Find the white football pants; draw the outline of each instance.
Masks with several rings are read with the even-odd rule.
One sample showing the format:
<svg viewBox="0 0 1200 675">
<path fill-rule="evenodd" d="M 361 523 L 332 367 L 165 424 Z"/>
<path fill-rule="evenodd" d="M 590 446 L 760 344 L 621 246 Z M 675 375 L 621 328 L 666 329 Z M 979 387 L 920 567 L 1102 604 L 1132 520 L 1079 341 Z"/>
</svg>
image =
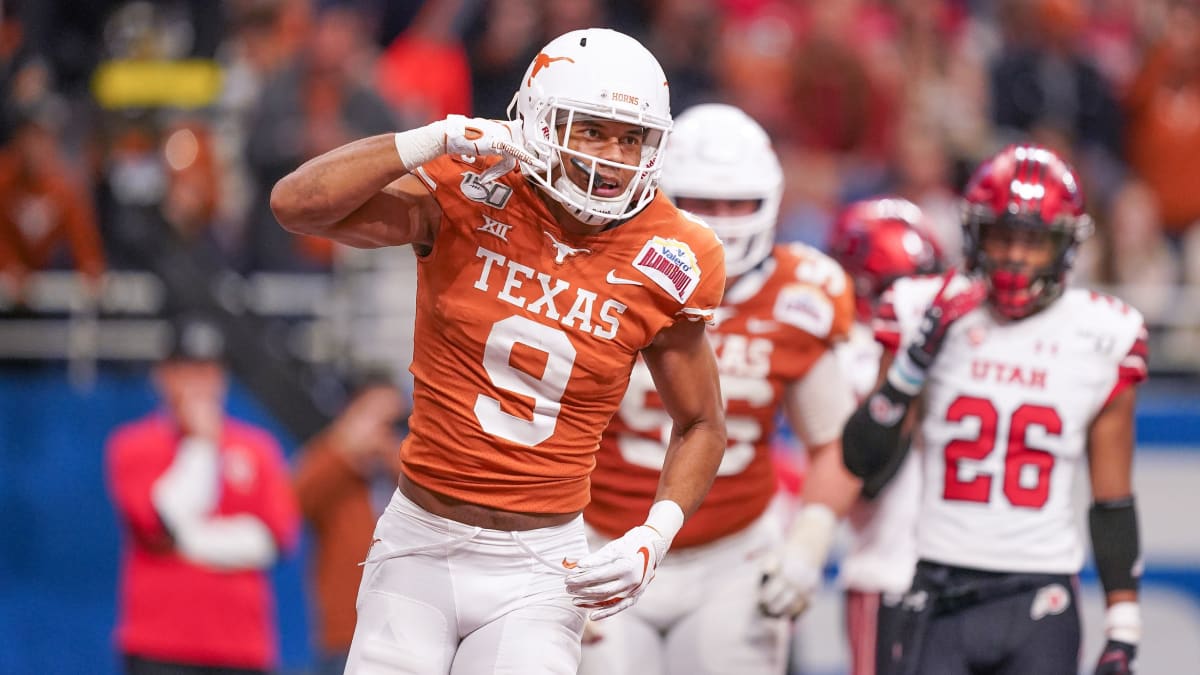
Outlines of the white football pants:
<svg viewBox="0 0 1200 675">
<path fill-rule="evenodd" d="M 577 671 L 585 612 L 573 606 L 564 584 L 563 558 L 578 559 L 589 552 L 581 518 L 559 526 L 522 532 L 498 531 L 469 526 L 428 513 L 397 490 L 376 528 L 357 598 L 358 617 L 345 673 L 356 675 L 574 675 Z"/>
<path fill-rule="evenodd" d="M 778 508 L 774 506 L 743 530 L 706 545 L 668 551 L 649 586 L 633 607 L 589 626 L 579 675 L 780 675 L 786 671 L 789 621 L 765 617 L 758 608 L 763 557 L 782 541 L 783 527 Z M 604 543 L 604 538 L 588 528 L 593 550 Z"/>
</svg>

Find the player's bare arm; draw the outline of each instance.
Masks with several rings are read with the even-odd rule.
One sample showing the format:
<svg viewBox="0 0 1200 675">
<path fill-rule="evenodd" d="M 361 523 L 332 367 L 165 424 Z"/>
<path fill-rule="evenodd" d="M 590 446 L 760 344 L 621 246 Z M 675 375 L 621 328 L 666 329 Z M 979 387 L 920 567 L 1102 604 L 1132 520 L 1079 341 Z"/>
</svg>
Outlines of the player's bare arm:
<svg viewBox="0 0 1200 675">
<path fill-rule="evenodd" d="M 861 481 L 847 470 L 842 462 L 841 429 L 855 407 L 854 396 L 850 383 L 841 370 L 832 351 L 825 354 L 801 380 L 789 383 L 783 402 L 783 412 L 791 428 L 796 430 L 806 447 L 808 462 L 803 498 L 804 504 L 822 504 L 839 516 L 844 515 L 858 497 Z"/>
<path fill-rule="evenodd" d="M 270 204 L 273 212 L 283 228 L 296 233 L 326 237 L 347 245 L 363 248 L 408 244 L 431 245 L 440 219 L 440 209 L 428 191 L 416 176 L 411 176 L 399 154 L 392 134 L 383 134 L 355 141 L 309 160 L 279 181 L 272 190 Z"/>
<path fill-rule="evenodd" d="M 1128 387 L 1116 395 L 1094 419 L 1088 433 L 1088 458 L 1093 500 L 1089 513 L 1089 523 L 1095 560 L 1106 599 L 1105 631 L 1107 642 L 1098 660 L 1097 673 L 1125 673 L 1135 657 L 1142 631 L 1138 594 L 1141 561 L 1136 509 L 1132 486 L 1132 467 L 1134 444 L 1135 387 Z"/>
<path fill-rule="evenodd" d="M 1090 475 L 1094 501 L 1110 501 L 1132 497 L 1132 471 L 1134 440 L 1134 416 L 1136 388 L 1130 387 L 1121 392 L 1097 415 L 1090 428 L 1088 450 Z"/>
<path fill-rule="evenodd" d="M 650 346 L 642 353 L 666 410 L 673 420 L 673 428 L 655 501 L 670 500 L 676 502 L 689 517 L 700 504 L 712 483 L 726 447 L 726 434 L 717 367 L 712 350 L 705 336 L 705 324 L 697 321 L 680 321 L 658 334 Z"/>
</svg>

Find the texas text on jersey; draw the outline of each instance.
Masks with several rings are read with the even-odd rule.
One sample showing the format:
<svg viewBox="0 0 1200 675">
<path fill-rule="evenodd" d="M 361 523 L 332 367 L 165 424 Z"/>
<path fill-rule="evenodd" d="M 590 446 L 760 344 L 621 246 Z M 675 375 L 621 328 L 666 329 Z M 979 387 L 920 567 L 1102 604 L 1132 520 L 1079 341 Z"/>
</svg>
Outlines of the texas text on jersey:
<svg viewBox="0 0 1200 675">
<path fill-rule="evenodd" d="M 743 529 L 763 513 L 777 488 L 769 445 L 776 428 L 777 413 L 787 382 L 799 380 L 834 343 L 845 338 L 853 321 L 854 299 L 841 268 L 819 251 L 803 245 L 777 246 L 762 266 L 745 274 L 727 291 L 725 304 L 718 310 L 719 322 L 708 334 L 715 349 L 726 408 L 728 447 L 713 485 L 699 510 L 687 521 L 672 545 L 676 548 L 699 545 Z M 639 361 L 631 376 L 629 389 L 603 438 L 593 478 L 593 501 L 585 511 L 586 521 L 605 536 L 617 536 L 640 522 L 654 498 L 672 423 L 661 405 L 646 367 Z"/>
<path fill-rule="evenodd" d="M 582 237 L 564 233 L 528 181 L 515 171 L 492 183 L 481 183 L 478 175 L 497 159 L 442 156 L 417 171 L 444 211 L 434 246 L 419 262 L 413 366 L 415 410 L 401 456 L 406 477 L 437 493 L 499 509 L 529 513 L 567 513 L 581 509 L 588 502 L 588 476 L 601 431 L 619 403 L 637 354 L 661 329 L 679 320 L 709 321 L 722 296 L 724 277 L 721 244 L 708 228 L 685 216 L 660 195 L 637 216 L 598 234 Z"/>
<path fill-rule="evenodd" d="M 921 558 L 950 565 L 987 570 L 1073 574 L 1081 570 L 1084 554 L 1072 509 L 1072 486 L 1093 418 L 1116 394 L 1146 378 L 1146 331 L 1141 314 L 1116 298 L 1082 289 L 1071 289 L 1046 309 L 1019 322 L 998 322 L 986 307 L 979 307 L 952 324 L 925 386 L 925 414 L 917 437 L 924 452 L 924 499 L 917 544 Z M 877 323 L 877 338 L 890 351 L 908 344 L 917 333 L 923 313 L 940 287 L 940 278 L 900 279 L 884 297 L 879 316 L 897 319 Z M 953 283 L 965 288 L 967 278 L 959 276 Z"/>
</svg>

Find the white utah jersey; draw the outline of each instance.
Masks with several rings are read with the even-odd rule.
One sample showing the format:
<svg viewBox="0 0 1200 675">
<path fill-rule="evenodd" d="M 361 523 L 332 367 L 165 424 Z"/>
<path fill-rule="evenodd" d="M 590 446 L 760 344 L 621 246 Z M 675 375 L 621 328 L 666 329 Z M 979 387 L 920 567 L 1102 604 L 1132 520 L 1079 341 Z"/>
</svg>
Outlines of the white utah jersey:
<svg viewBox="0 0 1200 675">
<path fill-rule="evenodd" d="M 924 391 L 924 410 L 915 443 L 922 451 L 924 489 L 917 529 L 917 550 L 921 559 L 982 570 L 1073 574 L 1079 572 L 1085 555 L 1072 508 L 1073 485 L 1087 446 L 1089 428 L 1094 418 L 1117 392 L 1146 378 L 1146 333 L 1141 313 L 1111 296 L 1073 288 L 1044 310 L 1020 321 L 998 322 L 984 305 L 952 324 L 940 352 L 929 371 Z M 885 297 L 881 314 L 896 313 L 891 336 L 881 323 L 876 337 L 886 345 L 904 349 L 913 340 L 924 311 L 940 287 L 939 278 L 901 279 Z M 967 280 L 960 275 L 950 292 L 966 286 Z"/>
<path fill-rule="evenodd" d="M 851 536 L 848 547 L 839 564 L 838 582 L 841 587 L 863 592 L 904 593 L 910 586 L 917 559 L 915 539 L 916 520 L 920 498 L 920 472 L 919 461 L 915 452 L 909 452 L 902 466 L 874 500 L 859 499 L 845 517 Z M 842 369 L 854 386 L 856 397 L 861 400 L 874 390 L 882 349 L 869 327 L 856 322 L 848 340 L 838 346 L 837 353 Z"/>
</svg>

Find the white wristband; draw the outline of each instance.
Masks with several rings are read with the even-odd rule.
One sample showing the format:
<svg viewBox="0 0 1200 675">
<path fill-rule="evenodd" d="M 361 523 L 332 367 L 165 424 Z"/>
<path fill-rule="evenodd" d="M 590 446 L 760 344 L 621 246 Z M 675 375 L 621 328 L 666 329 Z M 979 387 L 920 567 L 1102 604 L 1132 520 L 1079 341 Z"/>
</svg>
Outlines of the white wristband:
<svg viewBox="0 0 1200 675">
<path fill-rule="evenodd" d="M 446 145 L 444 119 L 418 128 L 394 134 L 394 141 L 397 152 L 405 168 L 410 172 L 422 165 L 444 154 Z"/>
<path fill-rule="evenodd" d="M 1137 645 L 1140 640 L 1142 625 L 1139 603 L 1130 601 L 1114 603 L 1106 610 L 1105 621 L 1106 637 L 1111 640 Z"/>
<path fill-rule="evenodd" d="M 661 500 L 654 503 L 649 511 L 645 524 L 655 530 L 670 543 L 683 525 L 685 517 L 681 507 L 675 502 L 671 500 Z"/>
</svg>

